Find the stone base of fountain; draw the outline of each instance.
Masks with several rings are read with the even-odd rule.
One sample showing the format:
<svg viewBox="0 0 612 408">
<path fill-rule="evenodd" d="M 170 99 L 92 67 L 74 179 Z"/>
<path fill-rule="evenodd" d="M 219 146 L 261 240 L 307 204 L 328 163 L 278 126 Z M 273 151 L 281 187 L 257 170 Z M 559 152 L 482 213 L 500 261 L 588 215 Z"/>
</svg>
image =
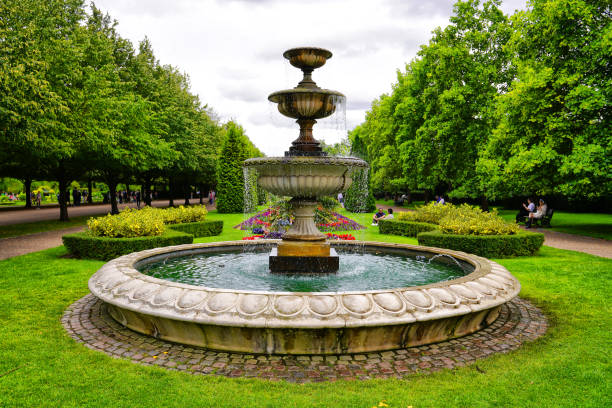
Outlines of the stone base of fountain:
<svg viewBox="0 0 612 408">
<path fill-rule="evenodd" d="M 329 244 L 327 244 L 327 255 L 299 256 L 285 256 L 277 254 L 281 247 L 272 249 L 269 258 L 269 267 L 271 272 L 276 273 L 333 273 L 338 271 L 339 267 L 339 256 L 333 248 L 329 249 Z M 301 242 L 299 245 L 303 245 Z"/>
</svg>

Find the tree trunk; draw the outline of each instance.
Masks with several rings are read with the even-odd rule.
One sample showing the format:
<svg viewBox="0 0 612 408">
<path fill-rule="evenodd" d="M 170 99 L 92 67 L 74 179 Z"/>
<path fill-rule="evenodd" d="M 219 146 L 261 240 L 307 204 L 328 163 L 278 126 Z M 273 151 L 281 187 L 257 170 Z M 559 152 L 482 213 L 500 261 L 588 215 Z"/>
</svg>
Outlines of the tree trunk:
<svg viewBox="0 0 612 408">
<path fill-rule="evenodd" d="M 184 185 L 183 189 L 184 193 L 184 196 L 185 200 L 184 205 L 186 206 L 190 205 L 190 195 L 191 189 L 189 185 Z"/>
<path fill-rule="evenodd" d="M 25 208 L 32 208 L 31 189 L 32 179 L 28 178 L 27 178 L 23 180 L 25 189 L 26 201 Z"/>
<path fill-rule="evenodd" d="M 411 204 L 412 201 L 411 196 L 411 191 L 407 191 L 405 200 L 405 204 Z"/>
<path fill-rule="evenodd" d="M 487 212 L 489 211 L 489 207 L 488 200 L 485 196 L 481 197 L 481 208 L 482 210 Z"/>
<path fill-rule="evenodd" d="M 91 178 L 89 178 L 88 181 L 88 195 L 87 200 L 88 204 L 92 204 L 93 202 L 93 183 Z"/>
<path fill-rule="evenodd" d="M 174 207 L 174 203 L 173 196 L 174 198 L 173 184 L 172 179 L 169 179 L 168 181 L 169 195 L 169 205 L 170 207 Z"/>
<path fill-rule="evenodd" d="M 117 182 L 113 181 L 107 181 L 107 182 L 109 189 L 110 200 L 111 208 L 111 214 L 118 214 L 119 212 L 116 193 L 117 191 Z"/>
<path fill-rule="evenodd" d="M 204 188 L 203 184 L 199 184 L 199 204 L 202 205 L 204 204 L 203 198 Z"/>
<path fill-rule="evenodd" d="M 424 193 L 424 203 L 426 204 L 430 201 L 431 195 L 429 191 L 430 190 L 425 190 Z"/>
<path fill-rule="evenodd" d="M 58 181 L 59 183 L 59 197 L 60 217 L 60 221 L 64 222 L 69 220 L 68 215 L 67 205 L 68 191 L 67 192 L 68 186 L 68 181 L 65 177 L 60 177 Z"/>
<path fill-rule="evenodd" d="M 130 190 L 129 181 L 125 183 L 126 189 L 126 201 L 128 204 L 131 200 Z"/>
<path fill-rule="evenodd" d="M 144 189 L 143 193 L 143 197 L 142 197 L 145 203 L 145 205 L 152 206 L 151 180 L 147 178 L 147 179 L 144 180 L 144 186 L 143 184 Z"/>
</svg>

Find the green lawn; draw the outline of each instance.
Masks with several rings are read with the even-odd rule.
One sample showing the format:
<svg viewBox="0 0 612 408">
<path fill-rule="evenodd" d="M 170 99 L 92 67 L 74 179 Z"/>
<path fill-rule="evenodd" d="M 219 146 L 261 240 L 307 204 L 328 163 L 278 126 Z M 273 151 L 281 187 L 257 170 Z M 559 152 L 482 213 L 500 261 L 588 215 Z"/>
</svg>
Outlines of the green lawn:
<svg viewBox="0 0 612 408">
<path fill-rule="evenodd" d="M 561 232 L 573 234 L 582 235 L 612 240 L 612 214 L 594 213 L 574 213 L 555 211 L 551 223 L 551 230 Z M 499 214 L 505 219 L 514 223 L 518 210 L 499 210 Z"/>
<path fill-rule="evenodd" d="M 507 355 L 502 354 L 480 361 L 477 370 L 474 366 L 426 375 L 416 375 L 405 380 L 377 380 L 297 385 L 253 379 L 233 379 L 191 375 L 155 367 L 146 367 L 90 350 L 68 337 L 60 323 L 60 318 L 68 305 L 88 293 L 87 280 L 104 262 L 63 258 L 66 249 L 61 247 L 0 261 L 0 375 L 0 406 L 26 406 L 123 407 L 144 406 L 210 407 L 282 407 L 305 406 L 336 407 L 373 407 L 383 400 L 391 407 L 577 407 L 604 407 L 612 405 L 610 352 L 612 317 L 610 304 L 612 260 L 574 252 L 544 247 L 537 256 L 500 260 L 522 283 L 521 296 L 528 298 L 544 309 L 551 321 L 551 327 L 546 336 Z M 244 233 L 231 227 L 243 220 L 242 214 L 221 215 L 211 211 L 209 219 L 224 219 L 225 227 L 221 237 L 200 238 L 197 242 L 240 239 Z M 415 239 L 380 235 L 375 227 L 368 227 L 359 238 L 414 243 Z M 361 222 L 370 221 L 370 213 L 356 216 Z"/>
</svg>

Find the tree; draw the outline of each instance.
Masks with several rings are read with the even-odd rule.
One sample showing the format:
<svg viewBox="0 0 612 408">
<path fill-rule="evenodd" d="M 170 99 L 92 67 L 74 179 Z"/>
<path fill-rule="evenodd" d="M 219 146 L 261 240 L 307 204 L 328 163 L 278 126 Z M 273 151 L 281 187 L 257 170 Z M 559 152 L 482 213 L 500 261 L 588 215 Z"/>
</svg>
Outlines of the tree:
<svg viewBox="0 0 612 408">
<path fill-rule="evenodd" d="M 217 187 L 217 210 L 221 213 L 232 213 L 243 212 L 244 206 L 244 188 L 243 163 L 250 155 L 249 148 L 243 129 L 239 126 L 232 122 L 227 123 L 227 132 L 221 152 L 221 156 L 219 160 L 219 179 Z"/>
<path fill-rule="evenodd" d="M 612 21 L 609 2 L 574 0 L 535 0 L 530 3 L 531 9 L 516 14 L 512 20 L 515 31 L 508 46 L 513 56 L 513 64 L 518 72 L 517 78 L 512 82 L 509 92 L 499 98 L 496 113 L 500 120 L 479 162 L 479 170 L 483 176 L 483 183 L 490 196 L 497 197 L 532 194 L 544 195 L 561 194 L 574 199 L 592 199 L 612 196 L 612 125 L 610 103 L 612 92 L 610 81 L 612 70 L 609 41 Z"/>
</svg>

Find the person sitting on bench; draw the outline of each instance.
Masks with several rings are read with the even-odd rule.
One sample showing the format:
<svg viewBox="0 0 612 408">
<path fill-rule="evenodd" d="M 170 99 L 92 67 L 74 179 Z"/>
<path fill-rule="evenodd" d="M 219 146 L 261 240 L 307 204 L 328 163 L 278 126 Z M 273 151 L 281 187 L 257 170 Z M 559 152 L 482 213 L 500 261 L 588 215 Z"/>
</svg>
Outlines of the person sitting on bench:
<svg viewBox="0 0 612 408">
<path fill-rule="evenodd" d="M 547 206 L 542 198 L 541 200 L 540 198 L 539 203 L 536 212 L 532 213 L 530 213 L 526 225 L 527 228 L 531 228 L 532 225 L 534 221 L 540 219 L 546 214 L 547 210 Z"/>
<path fill-rule="evenodd" d="M 516 216 L 516 223 L 517 223 L 521 222 L 526 220 L 525 219 L 529 217 L 529 214 L 535 212 L 535 204 L 530 196 L 528 199 L 527 197 L 527 204 L 523 203 L 519 213 Z"/>
</svg>

